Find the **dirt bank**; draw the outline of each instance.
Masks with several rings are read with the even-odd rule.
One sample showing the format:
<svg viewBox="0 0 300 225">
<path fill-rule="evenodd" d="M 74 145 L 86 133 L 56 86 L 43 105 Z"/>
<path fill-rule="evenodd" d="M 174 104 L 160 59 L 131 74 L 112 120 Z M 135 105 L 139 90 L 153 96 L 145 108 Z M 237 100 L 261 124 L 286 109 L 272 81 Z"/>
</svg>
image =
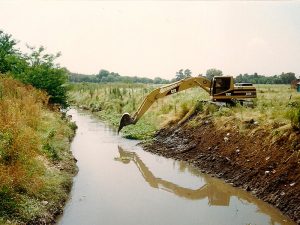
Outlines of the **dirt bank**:
<svg viewBox="0 0 300 225">
<path fill-rule="evenodd" d="M 221 126 L 217 124 L 213 118 L 208 116 L 204 117 L 199 115 L 195 115 L 186 122 L 180 125 L 176 124 L 170 125 L 157 133 L 152 141 L 143 144 L 145 150 L 157 154 L 167 157 L 187 161 L 200 169 L 205 173 L 208 173 L 223 179 L 227 182 L 251 192 L 259 198 L 275 206 L 292 219 L 298 224 L 300 223 L 300 133 L 292 130 L 285 131 L 284 134 L 276 135 L 259 128 L 255 121 L 245 121 L 243 129 L 239 128 L 231 121 Z"/>
</svg>

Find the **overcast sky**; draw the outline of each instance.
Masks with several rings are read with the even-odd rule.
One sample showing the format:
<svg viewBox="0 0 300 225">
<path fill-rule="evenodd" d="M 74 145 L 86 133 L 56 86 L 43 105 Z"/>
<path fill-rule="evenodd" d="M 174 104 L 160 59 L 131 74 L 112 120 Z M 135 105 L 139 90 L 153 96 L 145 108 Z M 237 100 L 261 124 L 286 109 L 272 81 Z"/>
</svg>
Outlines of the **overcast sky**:
<svg viewBox="0 0 300 225">
<path fill-rule="evenodd" d="M 101 69 L 117 72 L 122 75 L 154 77 L 173 78 L 177 70 L 188 68 L 192 70 L 193 75 L 204 74 L 208 68 L 217 68 L 222 70 L 225 75 L 237 75 L 241 73 L 256 73 L 270 75 L 293 71 L 300 76 L 300 1 L 239 2 L 173 1 L 54 1 L 0 1 L 0 27 L 4 32 L 12 34 L 14 38 L 20 41 L 22 48 L 26 43 L 36 46 L 44 45 L 48 52 L 55 53 L 60 51 L 62 55 L 57 61 L 63 66 L 74 72 L 89 74 L 96 74 Z"/>
</svg>

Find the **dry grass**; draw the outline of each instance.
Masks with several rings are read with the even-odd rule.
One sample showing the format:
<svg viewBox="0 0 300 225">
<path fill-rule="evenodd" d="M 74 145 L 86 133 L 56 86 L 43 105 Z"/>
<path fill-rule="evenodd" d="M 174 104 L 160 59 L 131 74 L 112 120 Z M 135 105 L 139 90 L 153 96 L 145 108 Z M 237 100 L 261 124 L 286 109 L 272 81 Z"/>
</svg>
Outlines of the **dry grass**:
<svg viewBox="0 0 300 225">
<path fill-rule="evenodd" d="M 263 129 L 272 132 L 274 135 L 280 131 L 280 133 L 292 129 L 298 129 L 297 126 L 299 126 L 299 118 L 296 118 L 300 105 L 300 94 L 291 89 L 289 85 L 256 85 L 258 97 L 255 101 L 255 106 L 254 108 L 239 106 L 239 105 L 230 109 L 222 108 L 213 114 L 218 115 L 217 119 L 219 124 L 225 124 L 232 120 L 241 131 L 247 130 L 250 121 L 256 125 L 251 128 L 258 129 Z"/>
<path fill-rule="evenodd" d="M 45 94 L 30 87 L 25 87 L 17 81 L 10 79 L 1 78 L 1 93 L 2 97 L 0 101 L 0 171 L 1 177 L 0 190 L 4 187 L 11 189 L 24 189 L 28 192 L 31 192 L 37 189 L 42 183 L 37 178 L 39 177 L 38 171 L 28 168 L 35 164 L 35 156 L 38 152 L 40 144 L 39 139 L 35 131 L 41 120 L 42 112 L 42 101 L 47 101 L 47 97 Z"/>
<path fill-rule="evenodd" d="M 2 76 L 0 76 L 0 221 L 8 219 L 17 223 L 27 222 L 33 220 L 37 217 L 41 216 L 48 208 L 41 205 L 41 201 L 45 199 L 50 202 L 53 197 L 58 198 L 51 193 L 45 196 L 43 191 L 48 186 L 49 179 L 52 179 L 53 175 L 49 175 L 49 170 L 55 170 L 56 164 L 65 159 L 64 152 L 68 151 L 69 143 L 69 139 L 74 133 L 67 123 L 61 120 L 60 114 L 49 111 L 47 107 L 48 97 L 44 92 L 37 90 L 30 86 L 26 86 L 13 79 Z M 53 187 L 61 194 L 57 196 L 65 195 L 66 190 L 62 190 L 66 177 L 66 172 L 57 170 L 54 175 L 60 179 L 55 179 L 51 181 L 57 185 Z"/>
</svg>

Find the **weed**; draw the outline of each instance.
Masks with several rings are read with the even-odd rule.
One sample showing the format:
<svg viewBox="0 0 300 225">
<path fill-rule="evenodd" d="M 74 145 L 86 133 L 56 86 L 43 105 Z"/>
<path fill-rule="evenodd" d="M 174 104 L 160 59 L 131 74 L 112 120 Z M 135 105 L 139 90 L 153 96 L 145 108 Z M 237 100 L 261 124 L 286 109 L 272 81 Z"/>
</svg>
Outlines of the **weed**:
<svg viewBox="0 0 300 225">
<path fill-rule="evenodd" d="M 272 129 L 274 122 L 284 125 L 289 125 L 297 130 L 298 118 L 295 110 L 300 104 L 300 95 L 290 89 L 288 85 L 256 85 L 258 96 L 254 101 L 255 107 L 252 108 L 239 105 L 230 108 L 222 107 L 220 108 L 214 105 L 202 104 L 201 101 L 209 99 L 209 96 L 202 89 L 196 88 L 185 91 L 157 100 L 149 109 L 138 123 L 134 126 L 130 126 L 130 131 L 125 128 L 123 133 L 128 137 L 132 137 L 141 136 L 138 129 L 141 129 L 150 134 L 154 133 L 152 129 L 157 129 L 168 123 L 168 121 L 179 121 L 189 115 L 191 110 L 195 105 L 195 112 L 201 112 L 205 115 L 213 115 L 215 120 L 218 120 L 218 124 L 222 124 L 226 122 L 228 118 L 236 120 L 236 124 L 241 130 L 245 129 L 244 122 L 252 120 L 257 124 L 267 130 Z M 145 96 L 157 86 L 140 84 L 73 84 L 69 94 L 71 100 L 78 106 L 85 107 L 91 109 L 101 106 L 101 111 L 93 110 L 102 118 L 109 121 L 114 125 L 118 126 L 122 113 L 127 112 L 132 115 L 140 105 Z M 96 90 L 92 99 L 89 94 L 89 89 Z M 92 103 L 92 107 L 88 104 Z M 147 134 L 144 136 L 151 136 Z"/>
<path fill-rule="evenodd" d="M 56 150 L 51 144 L 47 142 L 47 144 L 46 142 L 43 146 L 43 149 L 47 155 L 53 159 L 51 160 L 58 160 L 59 158 L 58 154 Z"/>
<path fill-rule="evenodd" d="M 18 207 L 14 196 L 9 188 L 5 186 L 3 186 L 0 190 L 0 217 L 6 218 L 8 214 L 15 214 L 17 211 Z"/>
<path fill-rule="evenodd" d="M 300 109 L 298 108 L 294 109 L 290 109 L 292 110 L 288 111 L 288 117 L 290 118 L 291 124 L 293 128 L 293 129 L 298 130 L 300 129 Z"/>
<path fill-rule="evenodd" d="M 70 100 L 78 106 L 83 108 L 87 108 L 103 119 L 109 121 L 114 125 L 119 126 L 119 121 L 123 113 L 127 112 L 131 114 L 134 114 L 148 93 L 158 86 L 156 85 L 134 84 L 91 84 L 87 83 L 83 84 L 72 84 L 69 93 Z M 167 124 L 168 121 L 174 120 L 178 120 L 186 115 L 196 103 L 198 99 L 208 99 L 208 95 L 201 89 L 193 89 L 157 100 L 143 116 L 135 126 L 130 126 L 130 129 L 125 127 L 122 133 L 129 138 L 148 138 L 163 124 Z M 92 99 L 89 90 L 96 90 Z M 98 106 L 101 110 L 97 110 Z"/>
<path fill-rule="evenodd" d="M 48 188 L 49 171 L 56 171 L 57 177 L 71 177 L 73 176 L 65 171 L 61 172 L 57 170 L 54 161 L 60 161 L 60 164 L 66 164 L 67 160 L 71 168 L 74 162 L 68 154 L 69 146 L 69 138 L 74 132 L 71 128 L 76 125 L 67 124 L 65 119 L 61 120 L 62 114 L 51 112 L 47 109 L 48 97 L 45 93 L 23 84 L 10 78 L 0 76 L 0 87 L 1 91 L 0 106 L 0 221 L 19 224 L 31 224 L 28 222 L 46 214 L 48 209 L 41 205 L 41 201 L 45 199 L 53 205 L 58 205 L 64 198 L 56 199 L 53 193 L 42 191 Z M 55 184 L 54 189 L 58 192 L 64 192 L 66 196 L 66 190 L 60 186 L 61 182 L 57 179 L 51 185 Z"/>
</svg>

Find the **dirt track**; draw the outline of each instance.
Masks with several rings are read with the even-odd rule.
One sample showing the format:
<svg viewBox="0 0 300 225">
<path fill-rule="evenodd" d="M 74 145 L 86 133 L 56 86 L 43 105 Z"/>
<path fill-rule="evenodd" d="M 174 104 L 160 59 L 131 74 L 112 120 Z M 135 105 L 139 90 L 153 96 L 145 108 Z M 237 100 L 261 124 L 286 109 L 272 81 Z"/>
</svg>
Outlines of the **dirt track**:
<svg viewBox="0 0 300 225">
<path fill-rule="evenodd" d="M 259 128 L 251 120 L 246 131 L 242 133 L 234 126 L 233 122 L 222 127 L 217 127 L 214 123 L 212 118 L 208 117 L 204 118 L 199 116 L 195 116 L 188 121 L 194 120 L 191 123 L 187 122 L 181 125 L 172 125 L 159 131 L 153 141 L 143 144 L 145 150 L 167 157 L 187 161 L 201 169 L 204 173 L 208 173 L 223 179 L 227 182 L 251 192 L 259 198 L 275 206 L 292 219 L 298 224 L 300 224 L 300 134 L 292 131 L 274 140 L 274 136 Z"/>
</svg>

